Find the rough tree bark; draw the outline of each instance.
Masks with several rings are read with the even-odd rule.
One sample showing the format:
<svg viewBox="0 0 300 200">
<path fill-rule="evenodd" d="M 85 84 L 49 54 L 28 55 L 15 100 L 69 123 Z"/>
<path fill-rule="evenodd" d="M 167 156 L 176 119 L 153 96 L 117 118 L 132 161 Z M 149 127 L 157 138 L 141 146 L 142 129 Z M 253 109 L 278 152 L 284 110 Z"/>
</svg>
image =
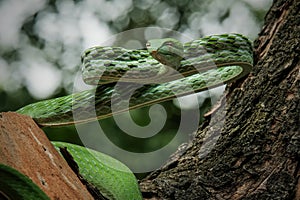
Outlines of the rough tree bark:
<svg viewBox="0 0 300 200">
<path fill-rule="evenodd" d="M 255 65 L 252 72 L 248 77 L 233 84 L 227 88 L 226 104 L 222 105 L 210 119 L 210 123 L 204 123 L 199 129 L 193 141 L 185 146 L 169 163 L 143 180 L 140 184 L 144 197 L 148 199 L 287 199 L 300 199 L 299 163 L 300 151 L 300 63 L 299 59 L 300 47 L 300 0 L 275 0 L 265 19 L 265 25 L 258 38 L 255 42 Z M 205 144 L 207 150 L 215 141 L 217 142 L 213 149 L 204 157 L 200 147 Z M 210 141 L 205 143 L 204 135 L 210 135 Z M 219 122 L 225 119 L 224 124 Z"/>
</svg>

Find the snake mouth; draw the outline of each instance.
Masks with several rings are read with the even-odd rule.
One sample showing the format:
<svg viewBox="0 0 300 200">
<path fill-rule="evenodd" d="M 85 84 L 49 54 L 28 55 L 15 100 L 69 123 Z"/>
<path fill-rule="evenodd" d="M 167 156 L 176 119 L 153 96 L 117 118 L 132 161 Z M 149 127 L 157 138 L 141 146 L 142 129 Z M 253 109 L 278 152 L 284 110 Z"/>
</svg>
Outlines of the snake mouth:
<svg viewBox="0 0 300 200">
<path fill-rule="evenodd" d="M 150 52 L 150 54 L 152 57 L 160 62 L 161 60 L 161 58 L 157 51 L 158 50 L 154 50 Z"/>
<path fill-rule="evenodd" d="M 165 65 L 167 65 L 167 64 L 163 58 L 158 52 L 157 50 L 154 50 L 150 52 L 150 55 L 155 59 L 161 63 Z"/>
<path fill-rule="evenodd" d="M 152 55 L 157 55 L 157 50 L 154 50 L 149 53 Z"/>
</svg>

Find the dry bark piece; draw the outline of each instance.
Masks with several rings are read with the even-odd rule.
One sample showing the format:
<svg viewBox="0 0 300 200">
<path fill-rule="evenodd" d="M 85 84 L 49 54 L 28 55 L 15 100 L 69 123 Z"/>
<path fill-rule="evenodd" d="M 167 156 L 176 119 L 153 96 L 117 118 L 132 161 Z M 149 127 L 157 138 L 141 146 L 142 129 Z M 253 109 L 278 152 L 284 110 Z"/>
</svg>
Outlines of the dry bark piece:
<svg viewBox="0 0 300 200">
<path fill-rule="evenodd" d="M 73 172 L 64 159 L 59 154 L 52 145 L 44 133 L 30 117 L 11 112 L 0 113 L 0 163 L 11 166 L 32 179 L 32 181 L 38 185 L 51 199 L 93 199 L 91 195 Z"/>
</svg>

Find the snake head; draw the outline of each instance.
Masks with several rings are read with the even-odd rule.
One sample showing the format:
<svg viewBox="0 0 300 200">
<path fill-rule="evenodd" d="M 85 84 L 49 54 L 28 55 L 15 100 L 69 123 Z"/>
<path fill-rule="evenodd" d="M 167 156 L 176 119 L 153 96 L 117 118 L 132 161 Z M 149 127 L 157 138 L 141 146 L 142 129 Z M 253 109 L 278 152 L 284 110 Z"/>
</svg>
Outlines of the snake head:
<svg viewBox="0 0 300 200">
<path fill-rule="evenodd" d="M 152 57 L 157 60 L 161 63 L 170 67 L 177 69 L 180 65 L 180 63 L 183 58 L 183 51 L 184 53 L 183 45 L 181 42 L 175 39 L 171 38 L 166 38 L 164 39 L 157 39 L 149 40 L 146 45 L 147 49 Z"/>
</svg>

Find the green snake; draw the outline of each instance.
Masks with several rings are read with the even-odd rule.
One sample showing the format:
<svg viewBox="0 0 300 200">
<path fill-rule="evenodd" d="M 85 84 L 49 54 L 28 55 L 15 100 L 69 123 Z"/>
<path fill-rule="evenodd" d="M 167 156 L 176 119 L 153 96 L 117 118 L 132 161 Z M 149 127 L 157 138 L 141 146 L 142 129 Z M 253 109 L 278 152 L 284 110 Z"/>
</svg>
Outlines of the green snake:
<svg viewBox="0 0 300 200">
<path fill-rule="evenodd" d="M 82 55 L 82 73 L 84 81 L 88 84 L 96 84 L 96 88 L 62 97 L 38 102 L 25 106 L 16 112 L 30 116 L 41 126 L 62 126 L 103 119 L 125 111 L 162 102 L 177 97 L 186 95 L 216 87 L 236 80 L 246 75 L 252 70 L 253 60 L 252 44 L 250 40 L 241 34 L 222 34 L 220 35 L 214 35 L 191 41 L 183 44 L 177 40 L 169 38 L 163 39 L 156 39 L 148 41 L 146 45 L 147 49 L 131 50 L 120 47 L 102 47 L 98 46 L 87 49 Z M 137 194 L 129 199 L 142 199 L 136 187 L 136 181 L 132 181 L 132 185 L 117 184 L 119 183 L 113 182 L 119 186 L 117 190 L 112 191 L 112 195 L 107 195 L 107 198 L 118 199 L 117 195 L 128 192 L 130 188 L 136 188 L 129 193 Z M 106 190 L 108 183 L 99 179 L 100 183 L 97 183 L 101 192 Z M 102 170 L 106 170 L 108 166 L 102 165 Z M 67 148 L 71 149 L 73 147 L 68 144 Z M 106 162 L 106 158 L 101 162 Z M 80 158 L 76 161 L 80 163 Z M 108 194 L 107 190 L 104 194 Z"/>
</svg>

